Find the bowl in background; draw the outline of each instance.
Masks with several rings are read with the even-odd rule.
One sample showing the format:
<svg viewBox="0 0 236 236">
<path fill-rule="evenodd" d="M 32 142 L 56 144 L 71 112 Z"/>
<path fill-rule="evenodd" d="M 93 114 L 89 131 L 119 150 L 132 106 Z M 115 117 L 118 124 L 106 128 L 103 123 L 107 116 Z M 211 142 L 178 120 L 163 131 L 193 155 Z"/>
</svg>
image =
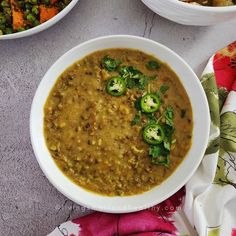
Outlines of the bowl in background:
<svg viewBox="0 0 236 236">
<path fill-rule="evenodd" d="M 146 5 L 153 11 L 161 16 L 178 23 L 186 25 L 190 25 L 203 26 L 214 25 L 236 19 L 236 6 L 214 7 L 208 7 L 190 4 L 176 0 L 141 0 Z"/>
<path fill-rule="evenodd" d="M 11 33 L 13 34 L 0 35 L 0 40 L 15 39 L 24 37 L 28 36 L 33 35 L 47 29 L 48 28 L 52 26 L 60 20 L 66 15 L 69 13 L 79 0 L 71 0 L 71 2 L 61 11 L 56 15 L 47 21 L 34 27 L 21 32 Z"/>
<path fill-rule="evenodd" d="M 203 89 L 196 75 L 183 59 L 166 47 L 154 41 L 140 37 L 123 35 L 117 35 L 113 36 L 107 36 L 91 40 L 81 44 L 67 52 L 54 63 L 45 75 L 40 84 L 36 92 L 32 105 L 30 119 L 30 132 L 32 145 L 38 162 L 45 175 L 49 180 L 60 192 L 73 201 L 88 208 L 104 212 L 117 213 L 131 212 L 136 211 L 150 207 L 161 202 L 169 197 L 181 188 L 189 179 L 197 168 L 201 161 L 207 146 L 209 132 L 210 122 L 209 110 L 207 100 Z M 152 55 L 169 64 L 179 77 L 190 99 L 193 112 L 193 124 L 194 122 L 193 132 L 192 145 L 187 155 L 175 172 L 166 180 L 161 184 L 148 191 L 138 195 L 119 197 L 111 197 L 99 195 L 95 193 L 87 191 L 74 183 L 67 177 L 63 174 L 54 161 L 49 152 L 46 145 L 43 128 L 44 118 L 44 105 L 49 94 L 56 81 L 63 71 L 77 61 L 96 51 L 111 48 L 124 48 L 137 49 Z"/>
</svg>

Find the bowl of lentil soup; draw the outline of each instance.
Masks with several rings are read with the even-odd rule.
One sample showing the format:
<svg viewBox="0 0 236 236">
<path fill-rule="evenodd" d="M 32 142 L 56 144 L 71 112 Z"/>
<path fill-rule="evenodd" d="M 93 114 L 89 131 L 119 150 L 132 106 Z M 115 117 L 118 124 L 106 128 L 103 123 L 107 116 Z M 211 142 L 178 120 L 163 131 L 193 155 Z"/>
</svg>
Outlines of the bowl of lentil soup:
<svg viewBox="0 0 236 236">
<path fill-rule="evenodd" d="M 78 0 L 22 0 L 2 0 L 0 3 L 0 39 L 12 39 L 24 37 L 32 35 L 42 31 L 50 27 L 56 23 L 61 19 L 74 7 Z"/>
<path fill-rule="evenodd" d="M 30 122 L 30 129 L 32 145 L 37 159 L 42 170 L 52 184 L 62 193 L 75 202 L 89 208 L 105 212 L 114 212 L 118 213 L 135 211 L 150 207 L 166 199 L 184 185 L 198 167 L 206 147 L 209 133 L 209 111 L 205 94 L 197 77 L 188 65 L 177 55 L 165 46 L 150 40 L 134 36 L 119 35 L 102 37 L 84 43 L 72 49 L 59 59 L 48 71 L 41 82 L 37 90 L 32 104 Z"/>
</svg>

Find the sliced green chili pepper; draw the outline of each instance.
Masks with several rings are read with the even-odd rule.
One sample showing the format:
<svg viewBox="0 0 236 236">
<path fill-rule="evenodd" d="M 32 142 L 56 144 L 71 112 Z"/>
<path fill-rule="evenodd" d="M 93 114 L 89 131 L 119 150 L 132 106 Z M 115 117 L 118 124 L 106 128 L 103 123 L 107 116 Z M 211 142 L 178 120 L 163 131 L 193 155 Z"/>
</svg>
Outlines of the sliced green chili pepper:
<svg viewBox="0 0 236 236">
<path fill-rule="evenodd" d="M 158 144 L 162 142 L 164 138 L 164 132 L 161 126 L 157 124 L 151 124 L 153 125 L 148 125 L 144 128 L 143 133 L 143 138 L 148 144 L 152 144 L 153 145 Z"/>
<path fill-rule="evenodd" d="M 157 95 L 150 93 L 148 94 L 147 94 L 141 98 L 141 108 L 143 112 L 148 113 L 152 113 L 158 110 L 160 106 L 160 100 Z"/>
<path fill-rule="evenodd" d="M 114 77 L 110 78 L 107 82 L 107 84 L 106 89 L 109 94 L 113 96 L 120 96 L 124 94 L 126 90 L 126 83 L 124 79 L 120 77 Z"/>
</svg>

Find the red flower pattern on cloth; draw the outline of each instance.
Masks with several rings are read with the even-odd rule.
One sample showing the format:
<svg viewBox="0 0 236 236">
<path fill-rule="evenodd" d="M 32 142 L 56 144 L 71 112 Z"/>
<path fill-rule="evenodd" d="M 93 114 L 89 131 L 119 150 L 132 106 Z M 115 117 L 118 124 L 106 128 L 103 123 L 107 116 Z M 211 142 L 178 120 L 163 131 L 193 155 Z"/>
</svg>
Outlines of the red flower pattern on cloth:
<svg viewBox="0 0 236 236">
<path fill-rule="evenodd" d="M 231 236 L 236 236 L 236 228 L 234 228 L 233 227 Z"/>
<path fill-rule="evenodd" d="M 235 92 L 236 88 L 236 41 L 233 43 L 221 50 L 216 53 L 213 59 L 213 66 L 215 74 L 217 86 L 220 88 L 225 88 L 229 91 L 234 90 Z"/>
</svg>

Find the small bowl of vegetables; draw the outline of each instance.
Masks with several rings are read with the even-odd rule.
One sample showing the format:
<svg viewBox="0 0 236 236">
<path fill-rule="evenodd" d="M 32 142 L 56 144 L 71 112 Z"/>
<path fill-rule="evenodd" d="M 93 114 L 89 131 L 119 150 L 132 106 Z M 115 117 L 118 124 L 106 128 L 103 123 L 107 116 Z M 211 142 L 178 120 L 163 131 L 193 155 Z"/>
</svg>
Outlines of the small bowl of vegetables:
<svg viewBox="0 0 236 236">
<path fill-rule="evenodd" d="M 35 34 L 53 25 L 61 19 L 74 7 L 78 0 L 2 0 L 0 3 L 0 39 L 12 39 L 24 37 Z"/>
</svg>

